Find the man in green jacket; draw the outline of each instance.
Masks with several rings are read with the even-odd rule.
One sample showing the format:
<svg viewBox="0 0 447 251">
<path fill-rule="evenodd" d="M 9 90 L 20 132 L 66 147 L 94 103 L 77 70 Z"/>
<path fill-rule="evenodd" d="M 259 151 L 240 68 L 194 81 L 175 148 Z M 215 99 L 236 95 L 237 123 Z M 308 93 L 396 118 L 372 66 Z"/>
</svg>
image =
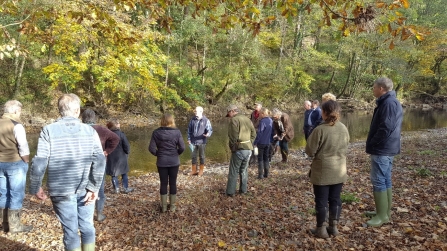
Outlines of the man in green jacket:
<svg viewBox="0 0 447 251">
<path fill-rule="evenodd" d="M 236 190 L 236 186 L 238 175 L 240 180 L 239 192 L 243 194 L 247 193 L 247 188 L 248 174 L 247 170 L 249 161 L 253 148 L 253 142 L 256 137 L 256 132 L 252 123 L 249 118 L 239 113 L 239 108 L 235 105 L 231 105 L 227 107 L 227 113 L 226 117 L 231 117 L 228 130 L 229 142 L 229 146 L 232 152 L 230 163 L 226 193 L 229 196 L 234 196 Z"/>
</svg>

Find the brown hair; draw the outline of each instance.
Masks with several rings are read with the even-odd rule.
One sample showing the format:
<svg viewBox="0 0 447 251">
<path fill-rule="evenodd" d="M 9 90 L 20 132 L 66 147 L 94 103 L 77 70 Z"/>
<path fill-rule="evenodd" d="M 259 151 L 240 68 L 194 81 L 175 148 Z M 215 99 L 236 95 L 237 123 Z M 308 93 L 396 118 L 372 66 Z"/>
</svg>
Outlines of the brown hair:
<svg viewBox="0 0 447 251">
<path fill-rule="evenodd" d="M 336 101 L 331 100 L 327 100 L 329 101 L 324 102 L 321 107 L 322 111 L 326 117 L 325 122 L 332 126 L 334 125 L 336 121 L 338 121 L 340 117 L 340 113 L 341 109 L 339 105 Z"/>
<path fill-rule="evenodd" d="M 120 122 L 119 119 L 115 118 L 111 118 L 107 123 L 107 127 L 111 130 L 116 130 L 118 129 L 117 125 L 121 123 Z"/>
<path fill-rule="evenodd" d="M 176 127 L 174 117 L 172 114 L 166 113 L 162 115 L 160 123 L 160 126 L 165 127 Z"/>
</svg>

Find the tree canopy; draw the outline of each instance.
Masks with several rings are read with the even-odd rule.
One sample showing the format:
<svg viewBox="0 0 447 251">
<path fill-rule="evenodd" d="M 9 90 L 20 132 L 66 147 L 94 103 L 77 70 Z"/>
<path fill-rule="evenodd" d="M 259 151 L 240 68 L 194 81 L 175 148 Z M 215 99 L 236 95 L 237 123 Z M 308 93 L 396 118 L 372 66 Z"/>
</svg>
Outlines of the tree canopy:
<svg viewBox="0 0 447 251">
<path fill-rule="evenodd" d="M 40 100 L 50 100 L 54 91 L 78 93 L 86 101 L 92 101 L 100 105 L 140 110 L 155 106 L 161 110 L 188 109 L 193 105 L 224 103 L 234 99 L 243 103 L 255 99 L 277 104 L 300 101 L 304 98 L 316 98 L 328 90 L 340 96 L 364 97 L 372 80 L 379 75 L 388 75 L 395 81 L 399 90 L 409 97 L 413 90 L 430 95 L 444 95 L 445 45 L 441 41 L 445 41 L 445 13 L 442 1 L 402 0 L 391 1 L 309 0 L 183 1 L 112 0 L 34 1 L 20 1 L 6 0 L 0 6 L 0 25 L 2 32 L 0 39 L 0 66 L 2 70 L 2 96 L 9 98 L 22 98 L 35 102 L 37 95 L 48 97 Z M 420 89 L 422 83 L 430 84 Z"/>
</svg>

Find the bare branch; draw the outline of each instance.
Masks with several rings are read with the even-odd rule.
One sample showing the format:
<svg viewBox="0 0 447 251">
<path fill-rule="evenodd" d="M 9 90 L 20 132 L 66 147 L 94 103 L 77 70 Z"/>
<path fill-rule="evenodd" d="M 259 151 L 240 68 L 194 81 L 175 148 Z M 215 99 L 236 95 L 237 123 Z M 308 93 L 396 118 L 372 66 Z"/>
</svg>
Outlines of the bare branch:
<svg viewBox="0 0 447 251">
<path fill-rule="evenodd" d="M 0 29 L 3 29 L 10 26 L 18 25 L 22 23 L 27 20 L 30 16 L 32 14 L 29 14 L 26 18 L 21 21 L 14 23 L 9 24 L 2 26 L 0 26 Z"/>
</svg>

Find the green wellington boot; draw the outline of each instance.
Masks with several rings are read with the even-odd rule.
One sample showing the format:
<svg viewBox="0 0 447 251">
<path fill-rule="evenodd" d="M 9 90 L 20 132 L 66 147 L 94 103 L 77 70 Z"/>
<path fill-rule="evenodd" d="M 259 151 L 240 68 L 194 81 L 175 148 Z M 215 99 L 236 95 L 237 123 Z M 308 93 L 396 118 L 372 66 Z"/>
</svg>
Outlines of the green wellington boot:
<svg viewBox="0 0 447 251">
<path fill-rule="evenodd" d="M 391 218 L 392 199 L 392 188 L 390 188 L 385 191 L 387 191 L 388 201 L 388 210 L 387 212 L 390 223 L 392 221 Z M 366 213 L 365 211 L 365 216 L 373 218 L 372 217 L 376 216 L 376 211 L 367 211 Z"/>
<path fill-rule="evenodd" d="M 88 244 L 82 244 L 82 251 L 95 251 L 95 243 L 90 243 Z"/>
<path fill-rule="evenodd" d="M 167 212 L 167 197 L 168 195 L 166 194 L 164 195 L 160 195 L 161 201 L 161 212 L 163 213 Z"/>
<path fill-rule="evenodd" d="M 176 194 L 172 194 L 172 196 L 170 193 L 169 197 L 170 205 L 170 211 L 174 213 L 176 209 Z"/>
<path fill-rule="evenodd" d="M 371 220 L 367 221 L 367 225 L 370 226 L 375 227 L 379 227 L 383 225 L 381 224 L 387 223 L 389 222 L 388 213 L 388 196 L 387 191 L 383 191 L 379 192 L 374 192 L 374 197 L 376 209 L 377 214 Z"/>
</svg>

